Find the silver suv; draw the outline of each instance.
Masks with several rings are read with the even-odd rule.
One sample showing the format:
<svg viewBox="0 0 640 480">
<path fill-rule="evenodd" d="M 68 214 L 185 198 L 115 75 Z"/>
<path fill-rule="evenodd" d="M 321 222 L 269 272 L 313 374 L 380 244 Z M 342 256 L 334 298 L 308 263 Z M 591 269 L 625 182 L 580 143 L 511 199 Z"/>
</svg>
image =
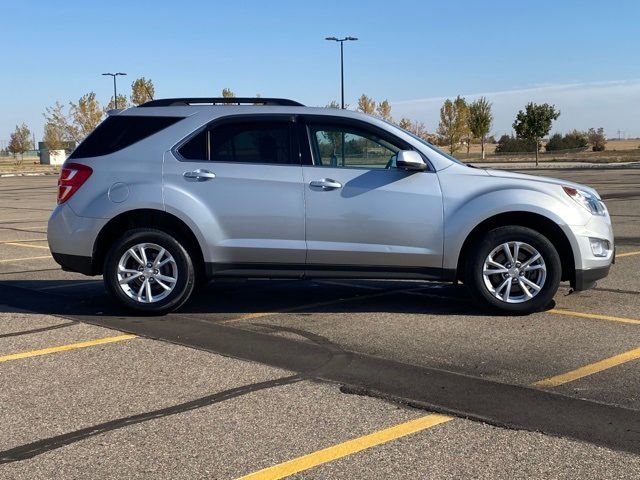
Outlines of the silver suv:
<svg viewBox="0 0 640 480">
<path fill-rule="evenodd" d="M 546 308 L 564 279 L 576 290 L 588 289 L 608 274 L 614 255 L 612 227 L 606 207 L 593 189 L 565 181 L 468 166 L 393 124 L 353 111 L 306 107 L 291 100 L 258 98 L 252 99 L 182 98 L 157 100 L 110 115 L 76 149 L 60 171 L 58 203 L 48 223 L 48 240 L 53 257 L 64 269 L 90 275 L 103 274 L 107 290 L 126 307 L 150 313 L 167 313 L 185 304 L 197 283 L 223 277 L 417 279 L 465 283 L 473 297 L 484 306 L 510 313 L 527 313 Z"/>
</svg>

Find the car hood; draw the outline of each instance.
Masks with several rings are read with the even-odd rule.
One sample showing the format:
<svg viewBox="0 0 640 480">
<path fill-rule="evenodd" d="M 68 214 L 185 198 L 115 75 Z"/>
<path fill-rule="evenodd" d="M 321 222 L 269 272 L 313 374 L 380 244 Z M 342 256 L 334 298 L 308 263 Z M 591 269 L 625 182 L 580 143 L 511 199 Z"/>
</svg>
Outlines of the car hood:
<svg viewBox="0 0 640 480">
<path fill-rule="evenodd" d="M 486 171 L 490 176 L 494 177 L 527 181 L 532 181 L 563 186 L 569 186 L 587 191 L 594 195 L 600 200 L 600 197 L 596 190 L 590 187 L 577 183 L 565 180 L 547 177 L 523 174 L 515 172 L 500 170 L 486 169 Z"/>
</svg>

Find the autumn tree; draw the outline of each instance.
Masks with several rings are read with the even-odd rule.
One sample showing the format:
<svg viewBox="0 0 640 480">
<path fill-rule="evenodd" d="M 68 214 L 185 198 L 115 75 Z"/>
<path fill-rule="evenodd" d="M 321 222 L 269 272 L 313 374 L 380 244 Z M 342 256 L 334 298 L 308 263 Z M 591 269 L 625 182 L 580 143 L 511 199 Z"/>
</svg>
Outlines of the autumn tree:
<svg viewBox="0 0 640 480">
<path fill-rule="evenodd" d="M 84 95 L 79 99 L 77 104 L 72 102 L 70 104 L 70 114 L 74 127 L 73 132 L 74 136 L 73 140 L 77 142 L 81 141 L 92 132 L 103 119 L 103 111 L 97 99 L 94 91 Z"/>
<path fill-rule="evenodd" d="M 540 141 L 550 132 L 553 121 L 558 119 L 560 115 L 560 111 L 556 110 L 554 105 L 550 105 L 546 103 L 540 105 L 530 102 L 525 107 L 525 111 L 519 111 L 513 124 L 514 129 L 518 138 L 526 139 L 535 142 L 536 166 L 538 166 L 538 160 Z"/>
<path fill-rule="evenodd" d="M 468 126 L 466 101 L 459 96 L 454 100 L 446 99 L 440 110 L 440 122 L 437 131 L 441 138 L 442 143 L 448 146 L 451 155 L 459 148 L 461 140 L 467 135 L 469 130 Z"/>
<path fill-rule="evenodd" d="M 110 99 L 109 103 L 105 109 L 105 113 L 111 110 L 116 109 L 124 109 L 129 108 L 130 105 L 126 96 L 118 93 L 117 98 L 117 104 L 115 103 L 113 95 Z"/>
<path fill-rule="evenodd" d="M 362 94 L 358 100 L 358 105 L 357 110 L 366 114 L 374 115 L 376 108 L 376 102 L 371 98 L 364 94 Z"/>
<path fill-rule="evenodd" d="M 385 100 L 377 104 L 376 111 L 377 116 L 387 121 L 392 121 L 391 110 L 391 106 L 386 98 Z"/>
<path fill-rule="evenodd" d="M 132 103 L 137 106 L 147 102 L 153 100 L 155 93 L 155 88 L 151 79 L 146 79 L 145 76 L 137 79 L 132 83 L 131 88 L 132 92 L 130 98 Z M 117 102 L 120 104 L 120 101 Z"/>
<path fill-rule="evenodd" d="M 410 119 L 404 117 L 399 121 L 398 126 L 403 129 L 408 130 L 411 128 L 412 122 Z"/>
<path fill-rule="evenodd" d="M 486 137 L 492 128 L 493 116 L 491 110 L 492 105 L 485 97 L 481 97 L 469 105 L 469 112 L 468 122 L 470 131 L 474 138 L 481 140 L 481 145 L 482 159 L 485 160 L 485 149 Z"/>
<path fill-rule="evenodd" d="M 604 151 L 606 147 L 606 139 L 604 133 L 604 129 L 601 127 L 597 129 L 597 130 L 593 128 L 589 128 L 587 135 L 588 140 L 592 147 L 592 151 Z"/>
<path fill-rule="evenodd" d="M 25 152 L 33 148 L 33 144 L 31 138 L 31 133 L 27 125 L 23 123 L 22 125 L 16 125 L 14 132 L 10 136 L 10 140 L 7 149 L 16 157 L 19 153 L 21 156 L 20 163 Z"/>
<path fill-rule="evenodd" d="M 43 115 L 45 119 L 44 134 L 44 142 L 49 150 L 63 150 L 76 136 L 74 133 L 74 127 L 70 122 L 68 117 L 64 110 L 64 106 L 57 101 L 54 106 L 46 108 L 46 111 Z"/>
</svg>

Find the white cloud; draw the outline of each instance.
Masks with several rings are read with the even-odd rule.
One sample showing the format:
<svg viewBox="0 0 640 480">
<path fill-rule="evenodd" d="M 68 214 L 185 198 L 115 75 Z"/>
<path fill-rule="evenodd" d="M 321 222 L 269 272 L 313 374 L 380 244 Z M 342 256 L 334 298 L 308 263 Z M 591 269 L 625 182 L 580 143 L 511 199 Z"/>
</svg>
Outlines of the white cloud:
<svg viewBox="0 0 640 480">
<path fill-rule="evenodd" d="M 562 112 L 559 120 L 554 123 L 553 131 L 567 131 L 573 129 L 585 130 L 590 127 L 604 127 L 608 136 L 617 136 L 617 131 L 621 129 L 627 137 L 640 137 L 640 79 L 595 82 L 579 82 L 563 84 L 551 84 L 537 85 L 509 90 L 466 94 L 461 94 L 470 101 L 484 95 L 493 103 L 494 122 L 493 133 L 498 134 L 509 133 L 516 114 L 529 101 L 554 104 Z M 439 119 L 439 109 L 445 98 L 454 98 L 455 93 L 448 97 L 434 97 L 392 102 L 394 118 L 407 117 L 425 122 L 431 132 L 436 129 Z"/>
</svg>

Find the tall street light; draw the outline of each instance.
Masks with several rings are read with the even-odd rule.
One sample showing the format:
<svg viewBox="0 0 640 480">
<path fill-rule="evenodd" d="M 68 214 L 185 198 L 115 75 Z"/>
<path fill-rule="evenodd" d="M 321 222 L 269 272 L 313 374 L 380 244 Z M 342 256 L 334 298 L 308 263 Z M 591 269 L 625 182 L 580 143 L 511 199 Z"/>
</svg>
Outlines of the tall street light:
<svg viewBox="0 0 640 480">
<path fill-rule="evenodd" d="M 102 73 L 102 75 L 107 76 L 112 76 L 113 78 L 114 93 L 114 97 L 115 109 L 118 109 L 118 104 L 116 82 L 116 77 L 119 76 L 124 76 L 128 74 L 121 72 L 117 72 L 115 73 Z"/>
<path fill-rule="evenodd" d="M 326 37 L 325 40 L 331 41 L 335 41 L 340 43 L 340 50 L 341 72 L 341 108 L 343 109 L 345 108 L 344 99 L 344 72 L 343 49 L 343 45 L 345 41 L 354 41 L 359 40 L 355 37 L 348 36 L 344 38 L 340 39 L 336 37 Z"/>
</svg>

